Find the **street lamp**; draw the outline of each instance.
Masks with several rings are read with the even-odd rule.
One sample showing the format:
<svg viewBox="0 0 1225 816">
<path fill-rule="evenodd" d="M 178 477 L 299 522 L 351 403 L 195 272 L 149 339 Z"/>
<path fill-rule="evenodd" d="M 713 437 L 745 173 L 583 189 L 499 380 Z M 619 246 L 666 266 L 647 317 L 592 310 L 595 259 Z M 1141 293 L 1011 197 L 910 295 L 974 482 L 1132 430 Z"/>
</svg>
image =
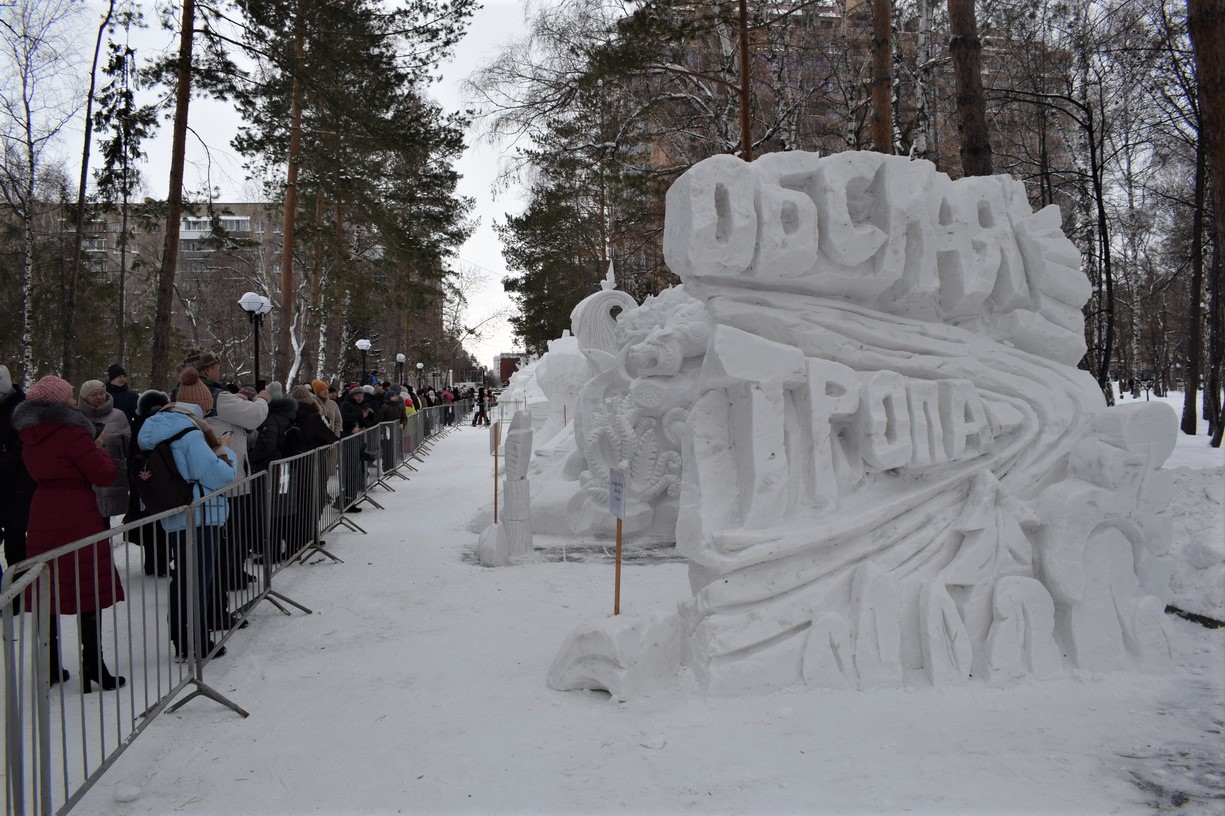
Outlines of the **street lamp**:
<svg viewBox="0 0 1225 816">
<path fill-rule="evenodd" d="M 253 329 L 254 339 L 254 374 L 256 387 L 260 388 L 260 358 L 259 331 L 262 324 L 263 316 L 271 310 L 273 303 L 266 297 L 254 292 L 246 292 L 238 302 L 241 308 L 247 312 Z"/>
<path fill-rule="evenodd" d="M 361 352 L 362 378 L 361 383 L 364 387 L 369 381 L 367 370 L 367 353 L 371 347 L 371 342 L 367 339 L 358 339 L 355 344 L 356 348 Z"/>
<path fill-rule="evenodd" d="M 404 383 L 403 374 L 403 369 L 406 359 L 405 355 L 401 353 L 396 354 L 397 374 L 397 382 L 402 385 Z"/>
<path fill-rule="evenodd" d="M 418 391 L 422 390 L 422 383 L 423 371 L 425 367 L 423 362 L 416 363 L 416 368 L 418 372 Z"/>
</svg>

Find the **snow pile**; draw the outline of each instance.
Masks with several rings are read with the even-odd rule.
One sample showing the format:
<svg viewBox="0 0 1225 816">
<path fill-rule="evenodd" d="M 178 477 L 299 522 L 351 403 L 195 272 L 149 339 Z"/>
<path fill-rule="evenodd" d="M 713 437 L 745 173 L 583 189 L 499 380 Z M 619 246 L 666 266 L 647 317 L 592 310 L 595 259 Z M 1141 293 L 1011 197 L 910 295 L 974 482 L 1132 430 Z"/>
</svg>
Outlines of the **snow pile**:
<svg viewBox="0 0 1225 816">
<path fill-rule="evenodd" d="M 1225 467 L 1205 470 L 1178 468 L 1170 470 L 1175 486 L 1174 497 L 1170 509 L 1174 525 L 1173 569 L 1171 579 L 1172 602 L 1181 609 L 1225 621 Z"/>
</svg>

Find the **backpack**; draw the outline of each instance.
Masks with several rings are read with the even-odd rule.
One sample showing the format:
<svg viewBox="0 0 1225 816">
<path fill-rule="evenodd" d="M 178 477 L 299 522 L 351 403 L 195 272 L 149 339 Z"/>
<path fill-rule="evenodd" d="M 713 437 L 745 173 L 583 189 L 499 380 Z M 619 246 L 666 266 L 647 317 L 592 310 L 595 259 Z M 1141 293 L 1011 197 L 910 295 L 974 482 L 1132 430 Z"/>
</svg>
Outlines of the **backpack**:
<svg viewBox="0 0 1225 816">
<path fill-rule="evenodd" d="M 284 459 L 292 457 L 304 452 L 307 450 L 302 429 L 295 423 L 287 429 L 282 440 L 281 447 L 280 458 Z"/>
<path fill-rule="evenodd" d="M 132 482 L 147 514 L 154 515 L 174 508 L 190 505 L 194 499 L 193 482 L 188 482 L 180 473 L 175 463 L 171 443 L 198 429 L 194 426 L 184 429 L 171 437 L 158 443 L 151 451 L 139 450 L 131 457 L 130 466 Z"/>
</svg>

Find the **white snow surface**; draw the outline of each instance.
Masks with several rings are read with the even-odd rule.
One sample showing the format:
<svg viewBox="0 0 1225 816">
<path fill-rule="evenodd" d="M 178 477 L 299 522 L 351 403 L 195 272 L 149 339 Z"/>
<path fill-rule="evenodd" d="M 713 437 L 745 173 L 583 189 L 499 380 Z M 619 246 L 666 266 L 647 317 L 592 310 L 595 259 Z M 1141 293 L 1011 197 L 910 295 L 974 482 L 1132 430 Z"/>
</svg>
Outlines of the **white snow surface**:
<svg viewBox="0 0 1225 816">
<path fill-rule="evenodd" d="M 544 677 L 561 641 L 580 621 L 611 615 L 614 571 L 610 561 L 539 561 L 497 570 L 475 563 L 476 536 L 463 523 L 492 498 L 492 470 L 487 431 L 465 427 L 440 443 L 418 473 L 358 518 L 370 534 L 333 532 L 328 544 L 346 563 L 316 563 L 283 571 L 276 588 L 316 611 L 287 618 L 266 604 L 230 642 L 228 655 L 208 665 L 204 679 L 251 712 L 245 720 L 201 697 L 154 722 L 74 810 L 82 814 L 707 813 L 1140 814 L 1181 804 L 1180 813 L 1221 813 L 1225 791 L 1225 631 L 1169 619 L 1176 667 L 1166 674 L 1077 672 L 1059 679 L 999 689 L 982 685 L 860 691 L 802 689 L 739 697 L 703 697 L 685 673 L 663 691 L 622 703 L 602 693 L 550 691 Z M 622 609 L 667 611 L 690 594 L 683 562 L 631 561 L 623 568 Z"/>
</svg>

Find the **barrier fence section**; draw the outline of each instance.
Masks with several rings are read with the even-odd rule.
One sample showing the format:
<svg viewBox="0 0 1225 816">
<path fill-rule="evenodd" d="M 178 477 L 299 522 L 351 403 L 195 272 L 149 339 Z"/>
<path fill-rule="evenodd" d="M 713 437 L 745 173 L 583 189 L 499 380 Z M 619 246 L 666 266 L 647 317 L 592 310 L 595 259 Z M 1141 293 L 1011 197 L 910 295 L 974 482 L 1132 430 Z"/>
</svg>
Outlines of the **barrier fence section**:
<svg viewBox="0 0 1225 816">
<path fill-rule="evenodd" d="M 325 534 L 340 525 L 365 533 L 350 516 L 360 504 L 381 507 L 370 494 L 378 487 L 393 491 L 392 479 L 408 479 L 403 471 L 429 453 L 432 441 L 456 429 L 470 404 L 428 407 L 400 422 L 387 422 L 323 447 L 271 462 L 269 468 L 182 507 L 113 528 L 11 566 L 0 583 L 2 609 L 6 814 L 67 813 L 158 715 L 203 695 L 245 717 L 249 713 L 205 682 L 207 664 L 225 654 L 227 640 L 252 624 L 252 612 L 264 600 L 288 616 L 290 605 L 308 614 L 312 611 L 272 587 L 276 574 L 317 554 L 342 564 L 326 547 Z"/>
</svg>

